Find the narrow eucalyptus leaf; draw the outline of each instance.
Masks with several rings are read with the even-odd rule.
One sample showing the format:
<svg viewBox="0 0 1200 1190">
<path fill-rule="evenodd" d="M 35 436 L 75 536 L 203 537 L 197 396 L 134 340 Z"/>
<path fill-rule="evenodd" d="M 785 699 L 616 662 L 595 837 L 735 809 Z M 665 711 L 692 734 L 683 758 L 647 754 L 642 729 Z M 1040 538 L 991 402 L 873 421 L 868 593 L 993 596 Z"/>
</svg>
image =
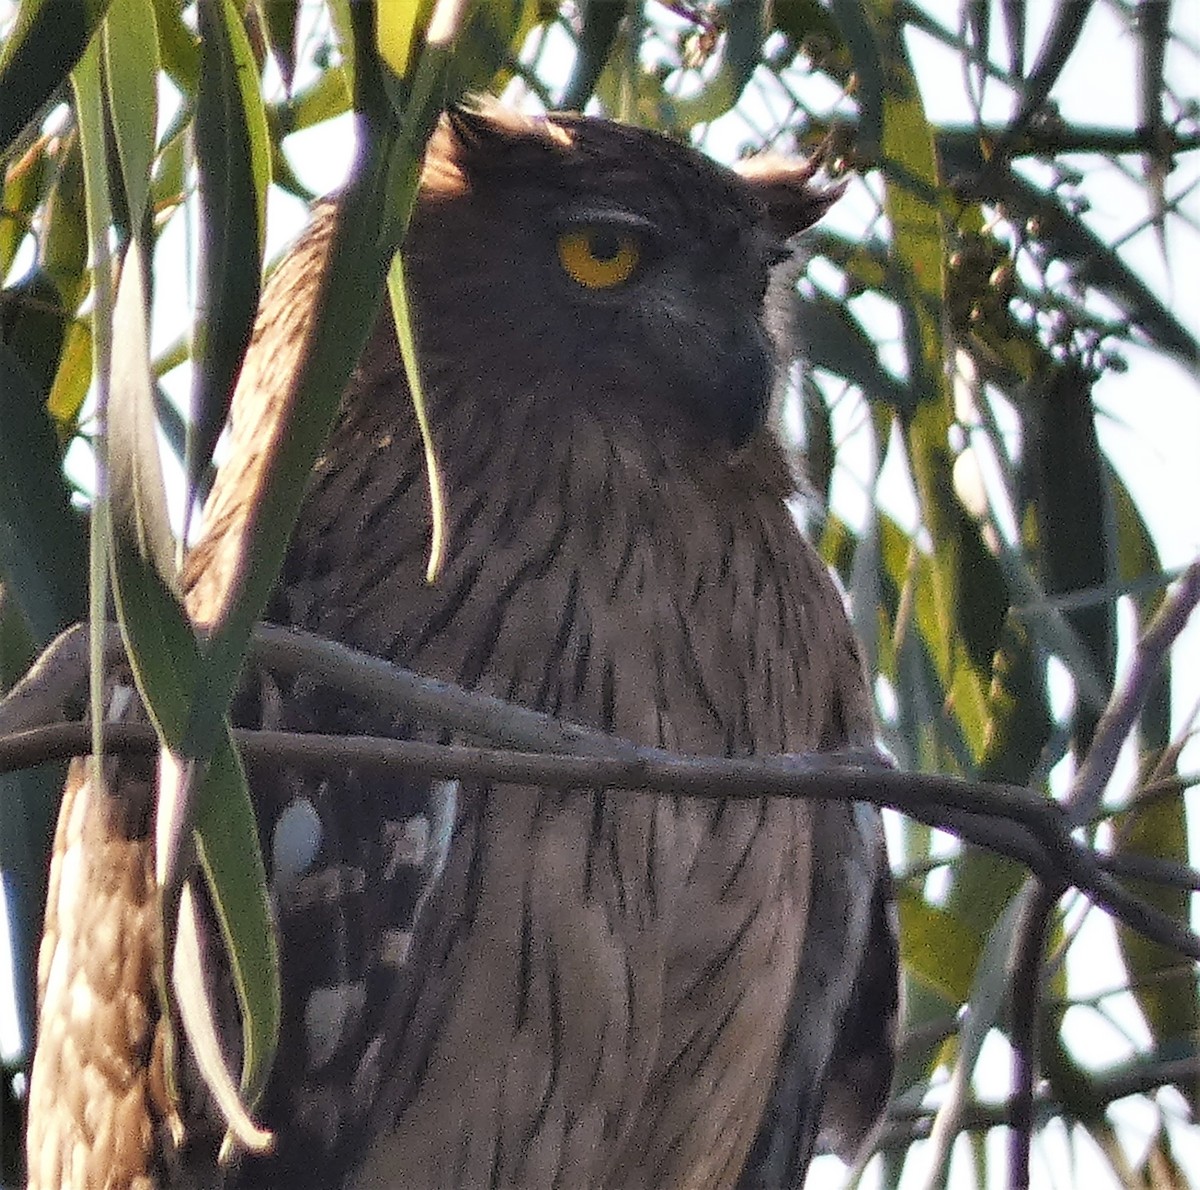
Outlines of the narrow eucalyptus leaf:
<svg viewBox="0 0 1200 1190">
<path fill-rule="evenodd" d="M 0 155 L 57 89 L 65 83 L 104 16 L 109 0 L 24 0 L 19 9 L 16 23 L 0 51 Z"/>
<path fill-rule="evenodd" d="M 246 642 L 275 583 L 307 479 L 352 370 L 376 316 L 386 273 L 404 225 L 393 213 L 412 204 L 419 172 L 419 157 L 390 143 L 375 141 L 367 148 L 367 158 L 357 180 L 345 192 L 327 268 L 320 282 L 313 326 L 321 330 L 312 336 L 292 384 L 271 447 L 271 463 L 243 539 L 244 556 L 254 562 L 239 568 L 238 582 L 225 593 L 224 603 L 215 620 L 193 702 L 185 752 L 208 753 L 241 669 Z M 409 163 L 407 176 L 402 171 L 402 161 Z"/>
<path fill-rule="evenodd" d="M 189 97 L 194 95 L 200 71 L 200 51 L 199 40 L 183 20 L 181 7 L 176 0 L 153 0 L 159 54 L 164 70 L 179 89 Z"/>
<path fill-rule="evenodd" d="M 150 0 L 111 0 L 104 26 L 104 59 L 109 119 L 117 146 L 131 228 L 140 227 L 145 214 L 156 141 L 157 113 L 158 57 L 154 7 Z"/>
<path fill-rule="evenodd" d="M 86 608 L 85 547 L 82 521 L 70 506 L 68 491 L 61 470 L 61 451 L 45 406 L 45 394 L 39 391 L 14 353 L 0 339 L 0 574 L 7 596 L 20 608 L 36 647 L 42 647 L 69 624 L 83 617 Z"/>
<path fill-rule="evenodd" d="M 257 83 L 257 72 L 240 17 L 230 0 L 200 5 L 199 22 L 202 38 L 202 60 L 195 126 L 201 221 L 201 243 L 191 416 L 185 464 L 187 488 L 186 508 L 191 512 L 201 475 L 205 473 L 226 418 L 235 384 L 249 341 L 259 297 L 266 193 L 270 180 L 270 150 L 266 119 Z"/>
<path fill-rule="evenodd" d="M 148 296 L 145 286 L 145 262 L 139 238 L 135 237 L 125 257 L 114 312 L 112 365 L 107 423 L 110 505 L 114 542 L 118 549 L 131 550 L 155 569 L 169 586 L 174 586 L 175 552 L 159 455 L 148 345 Z"/>
<path fill-rule="evenodd" d="M 580 29 L 576 42 L 576 56 L 572 71 L 561 98 L 560 107 L 566 110 L 583 110 L 592 94 L 616 43 L 619 27 L 628 5 L 617 0 L 582 0 L 579 6 Z"/>
<path fill-rule="evenodd" d="M 717 119 L 736 104 L 761 59 L 761 50 L 769 28 L 770 0 L 743 0 L 726 8 L 726 25 L 721 62 L 716 74 L 704 84 L 699 94 L 676 103 L 674 120 L 684 127 Z"/>
<path fill-rule="evenodd" d="M 259 0 L 258 9 L 269 46 L 287 90 L 291 92 L 296 62 L 296 46 L 297 24 L 299 5 L 293 0 Z"/>
<path fill-rule="evenodd" d="M 253 1106 L 263 1090 L 273 1062 L 280 1028 L 281 1002 L 277 931 L 266 893 L 266 873 L 259 845 L 255 815 L 244 771 L 227 725 L 199 789 L 194 822 L 197 856 L 204 871 L 228 955 L 242 1018 L 242 1059 L 241 1090 L 246 1101 Z"/>
<path fill-rule="evenodd" d="M 1114 571 L 1111 501 L 1097 434 L 1090 379 L 1081 367 L 1069 366 L 1054 369 L 1032 393 L 1027 424 L 1030 439 L 1028 455 L 1039 533 L 1042 584 L 1049 595 L 1065 595 L 1105 586 Z M 1108 689 L 1112 684 L 1116 659 L 1116 601 L 1066 611 L 1065 617 L 1085 646 L 1092 666 Z M 1081 706 L 1075 722 L 1085 748 L 1095 724 L 1095 711 Z"/>
</svg>

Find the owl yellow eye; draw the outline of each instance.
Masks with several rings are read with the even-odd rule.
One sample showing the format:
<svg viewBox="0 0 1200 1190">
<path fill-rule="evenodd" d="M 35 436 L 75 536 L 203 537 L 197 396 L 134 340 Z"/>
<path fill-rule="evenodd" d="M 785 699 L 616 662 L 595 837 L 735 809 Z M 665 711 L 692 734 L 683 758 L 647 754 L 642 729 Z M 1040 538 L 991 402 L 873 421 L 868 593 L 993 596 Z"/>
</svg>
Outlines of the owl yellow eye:
<svg viewBox="0 0 1200 1190">
<path fill-rule="evenodd" d="M 607 289 L 621 284 L 629 279 L 639 261 L 640 255 L 639 243 L 633 236 L 603 228 L 560 233 L 557 242 L 558 256 L 565 271 L 579 284 L 590 289 Z"/>
</svg>

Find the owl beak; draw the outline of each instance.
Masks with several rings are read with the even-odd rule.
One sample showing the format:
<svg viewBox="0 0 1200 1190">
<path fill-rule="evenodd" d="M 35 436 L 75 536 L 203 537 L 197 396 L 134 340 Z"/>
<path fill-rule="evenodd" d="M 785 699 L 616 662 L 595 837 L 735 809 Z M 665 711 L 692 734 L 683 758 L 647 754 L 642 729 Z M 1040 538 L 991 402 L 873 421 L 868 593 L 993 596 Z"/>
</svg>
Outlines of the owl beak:
<svg viewBox="0 0 1200 1190">
<path fill-rule="evenodd" d="M 765 425 L 769 409 L 776 362 L 773 347 L 764 329 L 756 319 L 732 328 L 723 343 L 713 345 L 715 357 L 723 362 L 697 389 L 701 405 L 701 413 L 714 429 L 737 450 Z"/>
</svg>

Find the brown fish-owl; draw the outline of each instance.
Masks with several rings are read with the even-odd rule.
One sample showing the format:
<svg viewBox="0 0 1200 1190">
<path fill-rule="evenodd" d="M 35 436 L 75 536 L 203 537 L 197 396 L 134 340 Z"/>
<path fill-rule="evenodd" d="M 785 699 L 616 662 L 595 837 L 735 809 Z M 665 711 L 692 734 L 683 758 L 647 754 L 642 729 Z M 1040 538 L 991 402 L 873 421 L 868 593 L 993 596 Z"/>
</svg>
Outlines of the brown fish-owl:
<svg viewBox="0 0 1200 1190">
<path fill-rule="evenodd" d="M 876 812 L 847 804 L 764 797 L 735 800 L 426 780 L 352 770 L 331 778 L 258 764 L 249 770 L 282 948 L 283 1018 L 280 1052 L 258 1116 L 277 1136 L 273 1153 L 216 1164 L 221 1124 L 186 1060 L 181 1071 L 183 1141 L 166 1124 L 154 964 L 153 765 L 110 761 L 101 789 L 76 765 L 61 809 L 40 967 L 42 1014 L 29 1108 L 31 1190 L 215 1186 L 551 1188 L 787 1187 L 801 1183 L 816 1141 L 852 1154 L 883 1109 L 891 1073 L 897 988 L 886 868 Z M 431 518 L 423 449 L 389 315 L 380 315 L 309 483 L 269 616 L 442 679 L 673 752 L 745 758 L 871 744 L 870 694 L 839 593 L 787 507 L 792 481 L 766 420 L 777 358 L 763 315 L 770 270 L 828 203 L 803 166 L 777 162 L 734 173 L 661 136 L 597 120 L 458 111 L 444 117 L 429 147 L 405 255 L 428 410 L 448 503 L 448 556 L 436 582 L 425 582 Z M 234 403 L 229 446 L 184 575 L 190 613 L 208 622 L 233 574 L 247 514 L 306 335 L 338 212 L 331 201 L 270 279 Z M 413 737 L 420 729 L 305 680 L 251 675 L 234 715 L 244 725 Z M 235 1065 L 238 1029 L 226 974 L 212 975 Z M 114 689 L 112 711 L 137 702 Z"/>
</svg>

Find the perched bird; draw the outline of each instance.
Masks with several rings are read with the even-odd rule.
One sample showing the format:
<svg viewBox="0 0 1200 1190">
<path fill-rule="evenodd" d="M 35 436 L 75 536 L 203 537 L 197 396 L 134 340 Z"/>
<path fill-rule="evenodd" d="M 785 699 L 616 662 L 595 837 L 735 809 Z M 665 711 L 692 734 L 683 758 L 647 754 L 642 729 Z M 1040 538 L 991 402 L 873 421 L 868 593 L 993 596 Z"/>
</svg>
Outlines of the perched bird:
<svg viewBox="0 0 1200 1190">
<path fill-rule="evenodd" d="M 735 800 L 426 780 L 353 770 L 331 778 L 259 764 L 249 769 L 280 934 L 284 1015 L 279 1056 L 257 1117 L 277 1135 L 274 1152 L 216 1165 L 222 1126 L 184 1055 L 180 1137 L 170 1129 L 154 971 L 157 948 L 150 762 L 108 762 L 103 789 L 73 769 L 60 816 L 39 974 L 43 996 L 28 1131 L 31 1190 L 166 1186 L 643 1188 L 797 1186 L 818 1138 L 852 1155 L 884 1107 L 892 1067 L 897 988 L 887 875 L 877 815 L 863 806 L 767 797 Z M 431 140 L 405 254 L 430 421 L 448 502 L 448 556 L 438 580 L 426 583 L 430 498 L 421 443 L 389 314 L 381 314 L 312 476 L 269 615 L 442 679 L 673 752 L 745 757 L 871 744 L 872 704 L 841 596 L 786 506 L 793 480 L 766 423 L 777 358 L 763 319 L 770 270 L 830 202 L 801 164 L 752 165 L 742 177 L 659 135 L 587 118 L 454 110 Z M 205 624 L 235 572 L 243 529 L 306 335 L 339 210 L 327 202 L 269 282 L 232 411 L 230 445 L 184 574 L 190 613 Z M 415 736 L 421 729 L 301 679 L 253 675 L 234 712 L 248 726 Z M 213 959 L 213 981 L 236 1070 L 237 1022 L 227 976 Z M 136 702 L 118 687 L 111 714 Z"/>
</svg>

